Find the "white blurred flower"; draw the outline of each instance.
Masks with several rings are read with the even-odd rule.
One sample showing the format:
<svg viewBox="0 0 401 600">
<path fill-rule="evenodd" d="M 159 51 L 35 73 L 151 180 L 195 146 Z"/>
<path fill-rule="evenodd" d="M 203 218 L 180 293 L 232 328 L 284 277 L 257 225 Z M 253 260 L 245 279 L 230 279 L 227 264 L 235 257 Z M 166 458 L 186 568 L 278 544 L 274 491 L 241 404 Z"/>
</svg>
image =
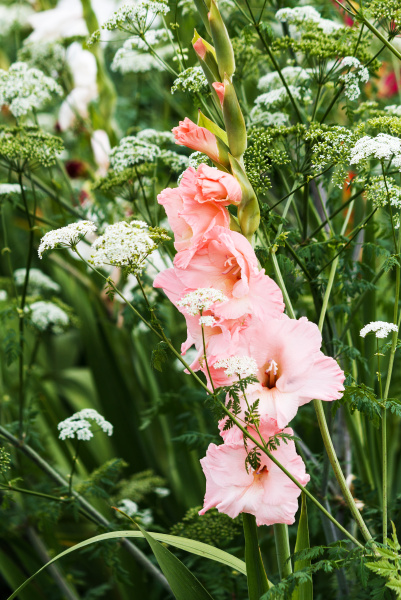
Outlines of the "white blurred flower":
<svg viewBox="0 0 401 600">
<path fill-rule="evenodd" d="M 28 17 L 33 13 L 33 9 L 28 4 L 16 3 L 13 5 L 0 5 L 0 37 L 6 36 L 14 29 L 23 27 L 28 24 Z"/>
<path fill-rule="evenodd" d="M 70 320 L 66 312 L 52 302 L 46 301 L 39 301 L 25 307 L 25 312 L 28 316 L 32 325 L 41 332 L 47 331 L 51 331 L 54 333 L 61 333 L 70 325 Z"/>
<path fill-rule="evenodd" d="M 95 130 L 91 137 L 91 145 L 94 156 L 94 159 L 98 167 L 97 175 L 102 176 L 106 175 L 110 162 L 109 155 L 111 148 L 109 138 L 107 133 L 103 130 Z"/>
<path fill-rule="evenodd" d="M 3 289 L 0 289 L 0 302 L 6 301 L 8 297 L 7 291 Z"/>
<path fill-rule="evenodd" d="M 137 504 L 129 499 L 122 499 L 118 504 L 118 508 L 128 515 L 130 517 L 132 517 L 137 514 L 139 508 Z"/>
<path fill-rule="evenodd" d="M 59 437 L 60 439 L 64 440 L 68 438 L 87 441 L 93 437 L 93 433 L 91 429 L 92 425 L 90 421 L 94 421 L 95 424 L 99 426 L 101 430 L 111 436 L 113 432 L 113 425 L 109 422 L 105 420 L 103 416 L 93 409 L 83 409 L 70 417 L 59 423 L 57 427 L 60 432 Z"/>
<path fill-rule="evenodd" d="M 39 293 L 48 291 L 52 292 L 56 292 L 60 291 L 60 286 L 38 268 L 31 268 L 29 272 L 29 276 L 28 289 L 30 294 L 34 295 Z M 26 274 L 26 268 L 20 268 L 15 270 L 13 274 L 16 286 L 20 287 L 24 285 Z"/>
<path fill-rule="evenodd" d="M 5 195 L 20 195 L 21 193 L 21 187 L 19 184 L 1 183 L 0 184 L 0 196 Z"/>
<path fill-rule="evenodd" d="M 64 39 L 76 37 L 87 37 L 89 34 L 83 15 L 83 8 L 80 0 L 59 0 L 57 6 L 52 9 L 38 12 L 29 17 L 28 21 L 34 31 L 28 37 L 25 41 L 28 43 L 46 41 L 56 41 L 60 39 Z M 113 12 L 115 5 L 114 0 L 96 0 L 92 5 L 98 20 L 103 21 Z"/>
<path fill-rule="evenodd" d="M 62 104 L 59 113 L 58 122 L 61 130 L 64 131 L 73 125 L 78 115 L 85 120 L 89 116 L 88 105 L 98 97 L 97 79 L 97 66 L 95 56 L 87 50 L 83 49 L 80 43 L 75 42 L 68 47 L 66 54 L 66 60 L 69 66 L 73 79 L 74 87 Z"/>
</svg>

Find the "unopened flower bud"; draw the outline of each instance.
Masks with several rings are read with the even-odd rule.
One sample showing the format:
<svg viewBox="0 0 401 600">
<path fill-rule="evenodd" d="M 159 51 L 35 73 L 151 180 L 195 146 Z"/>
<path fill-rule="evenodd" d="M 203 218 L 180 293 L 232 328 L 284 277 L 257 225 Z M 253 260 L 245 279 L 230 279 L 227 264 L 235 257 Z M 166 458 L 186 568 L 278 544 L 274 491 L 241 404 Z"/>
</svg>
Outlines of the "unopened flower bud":
<svg viewBox="0 0 401 600">
<path fill-rule="evenodd" d="M 244 169 L 238 160 L 229 154 L 229 157 L 232 173 L 235 177 L 240 185 L 242 192 L 242 199 L 238 209 L 238 220 L 243 234 L 249 241 L 257 229 L 258 229 L 260 221 L 260 215 L 259 204 L 254 191 L 249 181 Z"/>
<path fill-rule="evenodd" d="M 237 97 L 234 87 L 230 80 L 226 77 L 223 83 L 214 83 L 213 86 L 219 98 L 222 107 L 224 120 L 226 128 L 229 149 L 231 154 L 237 158 L 241 158 L 245 151 L 247 146 L 247 133 L 244 119 Z"/>
<path fill-rule="evenodd" d="M 220 80 L 220 76 L 216 58 L 214 47 L 201 37 L 199 35 L 195 29 L 194 37 L 192 41 L 193 47 L 197 55 L 199 63 L 208 82 L 214 96 L 217 102 L 217 97 L 213 89 L 213 83 Z"/>
<path fill-rule="evenodd" d="M 223 81 L 225 75 L 230 78 L 233 74 L 235 70 L 235 62 L 233 48 L 226 28 L 216 3 L 215 0 L 211 0 L 210 11 L 208 15 L 211 32 L 216 53 L 220 77 Z"/>
</svg>

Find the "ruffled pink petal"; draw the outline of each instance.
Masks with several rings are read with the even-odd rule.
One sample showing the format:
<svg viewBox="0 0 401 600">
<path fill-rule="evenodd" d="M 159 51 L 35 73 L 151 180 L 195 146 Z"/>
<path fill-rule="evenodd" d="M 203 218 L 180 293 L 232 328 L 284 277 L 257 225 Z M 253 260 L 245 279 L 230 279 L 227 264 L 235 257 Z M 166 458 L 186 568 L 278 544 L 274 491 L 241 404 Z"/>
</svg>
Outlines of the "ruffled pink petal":
<svg viewBox="0 0 401 600">
<path fill-rule="evenodd" d="M 180 122 L 178 127 L 173 128 L 172 132 L 173 132 L 177 144 L 182 145 L 205 154 L 216 162 L 219 162 L 219 154 L 215 135 L 210 132 L 206 128 L 200 127 L 187 118 Z"/>
<path fill-rule="evenodd" d="M 332 401 L 341 398 L 344 388 L 343 384 L 345 377 L 344 373 L 334 359 L 326 356 L 321 352 L 319 352 L 307 379 L 305 383 L 298 392 L 300 396 L 300 405 L 304 404 L 313 399 L 318 399 L 326 401 Z"/>
</svg>

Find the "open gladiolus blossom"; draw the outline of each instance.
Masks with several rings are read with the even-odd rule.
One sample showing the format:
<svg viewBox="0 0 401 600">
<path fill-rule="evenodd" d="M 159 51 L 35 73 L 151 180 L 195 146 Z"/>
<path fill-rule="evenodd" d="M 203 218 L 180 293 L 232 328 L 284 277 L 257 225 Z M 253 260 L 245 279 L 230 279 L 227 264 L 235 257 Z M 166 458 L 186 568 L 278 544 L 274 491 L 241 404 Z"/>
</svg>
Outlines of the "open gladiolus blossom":
<svg viewBox="0 0 401 600">
<path fill-rule="evenodd" d="M 175 238 L 176 254 L 173 267 L 161 272 L 155 279 L 154 286 L 162 289 L 170 300 L 185 317 L 189 336 L 182 347 L 183 355 L 193 344 L 198 353 L 190 368 L 204 372 L 210 388 L 240 384 L 239 403 L 235 410 L 237 420 L 258 442 L 267 443 L 274 437 L 276 444 L 271 446 L 274 458 L 303 486 L 310 480 L 302 460 L 297 454 L 288 424 L 297 414 L 298 408 L 314 399 L 330 401 L 340 398 L 343 390 L 344 374 L 334 359 L 321 353 L 321 335 L 317 326 L 303 317 L 295 321 L 285 315 L 282 293 L 274 281 L 260 268 L 253 247 L 242 234 L 231 230 L 228 205 L 238 206 L 241 201 L 241 187 L 234 176 L 202 163 L 196 170 L 191 167 L 186 170 L 177 188 L 164 190 L 157 199 L 164 207 Z M 206 478 L 206 492 L 203 513 L 213 507 L 233 517 L 243 512 L 255 515 L 257 524 L 293 523 L 298 506 L 299 488 L 274 462 L 248 439 L 245 445 L 243 431 L 235 425 L 229 427 L 228 416 L 218 423 L 223 442 L 219 447 L 212 443 L 201 462 Z M 174 132 L 178 143 L 205 152 L 214 159 L 216 150 L 214 135 L 186 120 Z M 255 414 L 253 421 L 248 418 L 251 405 Z M 233 405 L 228 392 L 226 401 L 229 408 Z"/>
</svg>

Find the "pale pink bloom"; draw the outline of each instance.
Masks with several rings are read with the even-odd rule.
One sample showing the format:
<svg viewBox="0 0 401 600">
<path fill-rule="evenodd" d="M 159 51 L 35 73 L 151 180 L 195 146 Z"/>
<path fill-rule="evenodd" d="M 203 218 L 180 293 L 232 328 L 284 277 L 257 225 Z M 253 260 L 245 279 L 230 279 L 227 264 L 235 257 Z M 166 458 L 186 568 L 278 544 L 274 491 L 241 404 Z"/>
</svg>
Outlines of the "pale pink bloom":
<svg viewBox="0 0 401 600">
<path fill-rule="evenodd" d="M 88 118 L 89 114 L 88 107 L 91 102 L 96 99 L 98 95 L 97 80 L 97 66 L 95 56 L 90 52 L 83 49 L 80 43 L 75 42 L 68 47 L 66 54 L 66 59 L 71 71 L 74 83 L 74 87 L 60 107 L 58 122 L 61 130 L 64 131 L 72 126 L 78 116 L 84 119 Z"/>
<path fill-rule="evenodd" d="M 207 203 L 212 201 L 220 203 L 226 206 L 230 204 L 239 205 L 241 201 L 242 195 L 241 187 L 236 179 L 231 174 L 218 170 L 217 168 L 208 166 L 202 163 L 196 171 L 191 167 L 186 170 L 182 178 L 179 186 L 185 199 L 195 200 L 200 203 Z"/>
<path fill-rule="evenodd" d="M 304 317 L 295 321 L 284 316 L 280 319 L 271 319 L 260 322 L 253 321 L 247 329 L 242 332 L 241 341 L 236 353 L 250 356 L 255 359 L 258 365 L 258 374 L 259 384 L 253 384 L 247 388 L 246 394 L 249 404 L 259 399 L 259 413 L 262 419 L 266 416 L 276 419 L 279 427 L 284 427 L 295 417 L 299 407 L 315 399 L 326 401 L 332 401 L 342 397 L 344 374 L 333 358 L 325 356 L 320 350 L 322 339 L 318 327 Z M 215 385 L 227 385 L 228 381 L 221 369 L 215 370 L 211 366 L 211 374 Z M 230 432 L 229 439 L 237 439 L 234 432 Z M 246 410 L 246 402 L 242 399 L 242 408 Z"/>
<path fill-rule="evenodd" d="M 218 97 L 220 101 L 221 106 L 223 106 L 224 97 L 225 89 L 224 83 L 216 82 L 214 84 L 213 82 L 213 87 L 215 90 Z"/>
<path fill-rule="evenodd" d="M 234 519 L 241 513 L 255 514 L 257 525 L 270 525 L 278 523 L 290 524 L 294 523 L 296 513 L 298 509 L 298 500 L 301 490 L 264 453 L 260 452 L 260 468 L 256 471 L 249 467 L 247 472 L 245 465 L 247 453 L 242 443 L 236 444 L 227 444 L 221 445 L 210 444 L 205 458 L 200 461 L 206 478 L 206 492 L 204 502 L 204 507 L 199 514 L 203 514 L 208 510 L 214 507 Z M 305 486 L 311 477 L 305 472 L 305 466 L 300 456 L 297 455 L 294 442 L 289 440 L 286 445 L 282 440 L 280 445 L 272 454 L 297 480 L 301 485 Z M 265 430 L 266 439 L 279 432 L 273 419 Z M 293 435 L 292 430 L 288 428 L 283 432 Z M 248 443 L 248 449 L 252 448 L 252 443 Z"/>
<path fill-rule="evenodd" d="M 277 318 L 282 314 L 284 307 L 281 291 L 272 279 L 266 275 L 263 270 L 259 270 L 257 259 L 252 246 L 243 235 L 225 228 L 216 226 L 205 235 L 203 242 L 183 269 L 180 254 L 175 257 L 174 263 L 175 267 L 160 274 L 154 283 L 154 287 L 161 287 L 173 303 L 187 293 L 195 289 L 212 287 L 221 291 L 230 300 L 215 308 L 215 315 L 224 319 L 234 319 L 243 317 L 250 314 L 258 318 Z"/>
<path fill-rule="evenodd" d="M 208 232 L 218 225 L 228 229 L 230 220 L 228 211 L 221 203 L 212 201 L 200 203 L 196 196 L 196 171 L 190 167 L 185 173 L 178 188 L 167 188 L 159 194 L 158 201 L 165 209 L 175 239 L 174 244 L 178 253 L 180 265 L 185 268 Z"/>
<path fill-rule="evenodd" d="M 91 137 L 91 145 L 94 156 L 94 159 L 98 167 L 97 175 L 101 176 L 105 176 L 109 167 L 110 160 L 109 159 L 109 154 L 111 147 L 108 135 L 105 130 L 95 130 Z"/>
<path fill-rule="evenodd" d="M 217 163 L 221 162 L 219 152 L 215 135 L 205 128 L 197 125 L 188 118 L 186 117 L 184 121 L 180 121 L 178 127 L 173 128 L 172 132 L 173 132 L 177 144 L 182 145 L 205 154 L 210 157 L 213 161 Z"/>
</svg>

